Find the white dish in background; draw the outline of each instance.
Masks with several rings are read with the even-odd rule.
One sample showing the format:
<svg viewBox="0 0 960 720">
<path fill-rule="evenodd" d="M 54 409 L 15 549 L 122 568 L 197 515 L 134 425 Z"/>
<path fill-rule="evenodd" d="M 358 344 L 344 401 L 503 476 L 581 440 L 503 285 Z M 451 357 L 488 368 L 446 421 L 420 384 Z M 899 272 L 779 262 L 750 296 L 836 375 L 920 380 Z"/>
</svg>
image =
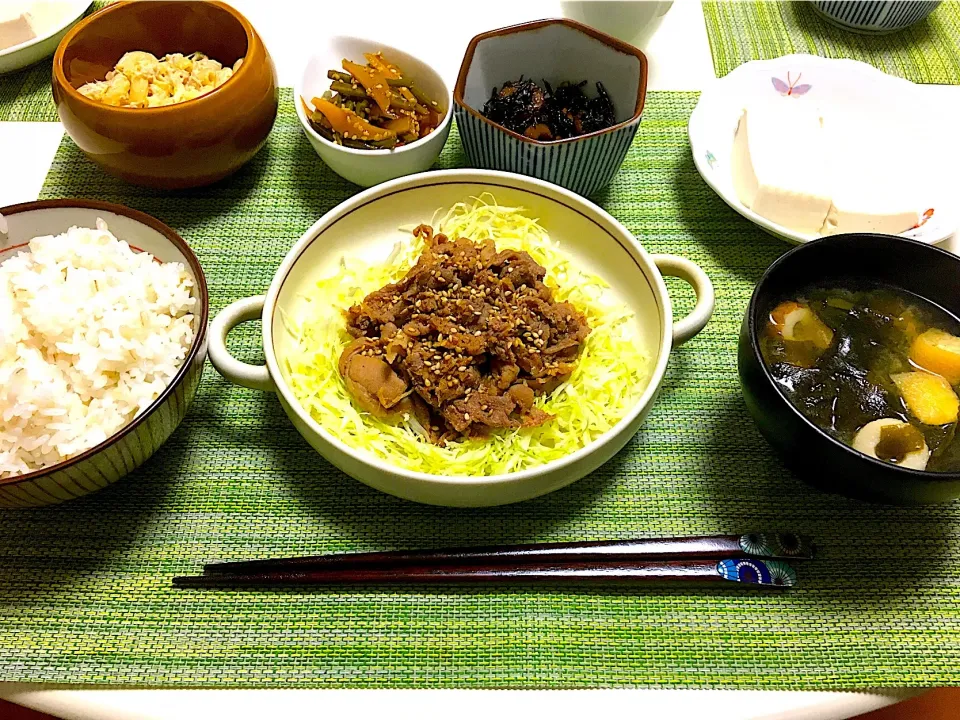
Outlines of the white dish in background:
<svg viewBox="0 0 960 720">
<path fill-rule="evenodd" d="M 939 243 L 951 236 L 958 226 L 957 183 L 952 177 L 959 157 L 957 143 L 936 110 L 935 95 L 926 92 L 924 87 L 886 74 L 867 64 L 857 61 L 798 54 L 771 60 L 747 62 L 704 89 L 689 121 L 688 130 L 695 166 L 706 182 L 732 208 L 768 232 L 790 243 L 800 244 L 821 236 L 798 232 L 770 221 L 747 208 L 740 202 L 734 189 L 730 162 L 735 131 L 743 108 L 750 103 L 778 94 L 785 85 L 790 95 L 783 102 L 812 102 L 826 113 L 853 110 L 859 115 L 898 119 L 898 133 L 889 139 L 892 144 L 910 143 L 911 167 L 901 167 L 892 161 L 889 169 L 891 181 L 925 185 L 924 196 L 928 198 L 917 211 L 922 221 L 920 226 L 898 234 L 927 243 Z M 795 95 L 789 89 L 809 84 L 805 92 Z M 783 138 L 783 153 L 790 153 L 789 137 Z M 934 212 L 924 220 L 929 208 Z"/>
<path fill-rule="evenodd" d="M 559 3 L 563 17 L 582 23 L 641 49 L 645 48 L 662 23 L 664 17 L 673 5 L 673 0 L 646 0 L 642 2 L 625 2 L 621 0 L 573 0 Z"/>
<path fill-rule="evenodd" d="M 403 176 L 428 170 L 439 157 L 450 131 L 453 105 L 452 93 L 438 73 L 418 58 L 391 46 L 370 40 L 345 36 L 334 36 L 310 58 L 294 89 L 294 102 L 297 114 L 307 139 L 320 157 L 332 170 L 345 179 L 363 187 L 368 187 Z M 369 150 L 345 147 L 325 139 L 313 129 L 306 115 L 301 98 L 308 103 L 328 90 L 332 81 L 327 76 L 328 69 L 342 70 L 341 65 L 343 58 L 365 65 L 364 54 L 380 52 L 432 100 L 438 103 L 443 115 L 439 126 L 427 136 L 398 148 Z"/>
<path fill-rule="evenodd" d="M 53 54 L 64 35 L 85 13 L 92 3 L 90 0 L 53 0 L 49 2 L 29 3 L 36 8 L 31 13 L 35 12 L 41 23 L 36 37 L 30 40 L 0 51 L 0 75 L 13 72 L 29 66 Z"/>
</svg>

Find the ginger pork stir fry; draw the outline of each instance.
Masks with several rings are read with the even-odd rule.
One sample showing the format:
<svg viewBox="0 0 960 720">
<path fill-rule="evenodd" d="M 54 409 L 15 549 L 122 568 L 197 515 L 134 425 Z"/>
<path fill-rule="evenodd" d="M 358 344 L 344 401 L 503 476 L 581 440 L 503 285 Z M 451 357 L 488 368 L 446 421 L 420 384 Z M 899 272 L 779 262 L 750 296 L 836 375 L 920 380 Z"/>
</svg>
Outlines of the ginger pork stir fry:
<svg viewBox="0 0 960 720">
<path fill-rule="evenodd" d="M 483 437 L 493 430 L 537 426 L 550 420 L 552 416 L 534 406 L 535 397 L 555 390 L 573 372 L 582 344 L 591 330 L 584 317 L 573 305 L 554 301 L 552 290 L 542 283 L 546 271 L 525 252 L 506 250 L 498 252 L 492 240 L 476 243 L 466 237 L 452 240 L 422 224 L 413 233 L 424 239 L 426 246 L 416 264 L 403 278 L 372 293 L 347 311 L 347 331 L 356 339 L 343 350 L 338 368 L 358 405 L 380 418 L 406 414 L 415 427 L 437 444 L 462 437 Z"/>
</svg>

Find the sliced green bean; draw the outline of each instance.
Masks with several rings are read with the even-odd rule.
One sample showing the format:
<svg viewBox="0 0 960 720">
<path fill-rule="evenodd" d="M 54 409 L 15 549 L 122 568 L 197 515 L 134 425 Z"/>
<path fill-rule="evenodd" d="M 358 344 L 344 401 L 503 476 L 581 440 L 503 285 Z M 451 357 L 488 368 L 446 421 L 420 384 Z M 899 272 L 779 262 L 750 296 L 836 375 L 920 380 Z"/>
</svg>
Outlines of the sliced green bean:
<svg viewBox="0 0 960 720">
<path fill-rule="evenodd" d="M 411 81 L 406 78 L 403 77 L 399 78 L 388 78 L 387 81 L 390 86 L 396 88 L 407 88 L 414 96 L 417 101 L 422 105 L 428 108 L 436 108 L 437 104 L 433 101 L 424 93 Z"/>
<path fill-rule="evenodd" d="M 392 137 L 381 140 L 362 140 L 349 138 L 345 138 L 331 129 L 323 126 L 316 122 L 312 122 L 313 127 L 321 136 L 330 141 L 347 147 L 359 149 L 377 149 L 390 148 L 395 147 L 398 141 L 397 137 Z"/>
<path fill-rule="evenodd" d="M 437 106 L 435 102 L 431 100 L 417 87 L 413 84 L 407 85 L 407 87 L 419 103 L 427 108 L 436 108 Z"/>
<path fill-rule="evenodd" d="M 347 96 L 360 97 L 357 93 L 364 93 L 361 89 L 353 87 L 354 78 L 350 74 L 330 69 L 327 74 L 328 78 L 335 81 L 330 88 Z M 411 81 L 406 78 L 387 78 L 388 85 L 392 88 L 407 88 L 414 96 L 418 103 L 426 108 L 436 108 L 436 104 Z M 391 105 L 408 110 L 414 108 L 413 104 L 402 98 L 399 102 L 391 100 Z M 350 88 L 349 91 L 339 86 L 341 82 Z"/>
<path fill-rule="evenodd" d="M 356 140 L 344 138 L 341 143 L 347 147 L 362 149 L 381 149 L 394 147 L 397 143 L 397 137 L 392 137 L 381 140 Z"/>
<path fill-rule="evenodd" d="M 391 94 L 390 99 L 390 108 L 397 108 L 407 110 L 412 110 L 415 108 L 415 104 L 396 94 Z"/>
<path fill-rule="evenodd" d="M 344 97 L 362 99 L 367 99 L 367 94 L 363 89 L 354 87 L 350 84 L 338 81 L 335 81 L 331 84 L 330 89 Z"/>
<path fill-rule="evenodd" d="M 337 142 L 334 131 L 321 125 L 317 123 L 312 123 L 315 130 L 323 137 L 328 140 L 332 142 Z"/>
<path fill-rule="evenodd" d="M 320 111 L 314 110 L 309 113 L 309 117 L 312 123 L 326 128 L 330 128 L 329 122 L 323 114 Z"/>
</svg>

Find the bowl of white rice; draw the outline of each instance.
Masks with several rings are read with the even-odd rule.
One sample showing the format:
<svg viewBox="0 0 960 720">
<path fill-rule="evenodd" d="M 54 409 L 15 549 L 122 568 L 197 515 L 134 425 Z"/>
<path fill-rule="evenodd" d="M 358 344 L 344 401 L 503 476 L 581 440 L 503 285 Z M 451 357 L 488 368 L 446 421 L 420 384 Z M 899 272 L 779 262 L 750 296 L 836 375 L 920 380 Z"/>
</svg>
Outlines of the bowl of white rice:
<svg viewBox="0 0 960 720">
<path fill-rule="evenodd" d="M 51 200 L 0 208 L 0 507 L 29 507 L 60 503 L 106 487 L 144 463 L 180 424 L 198 388 L 206 353 L 208 294 L 201 265 L 185 241 L 172 229 L 148 215 L 118 205 L 84 200 Z"/>
</svg>

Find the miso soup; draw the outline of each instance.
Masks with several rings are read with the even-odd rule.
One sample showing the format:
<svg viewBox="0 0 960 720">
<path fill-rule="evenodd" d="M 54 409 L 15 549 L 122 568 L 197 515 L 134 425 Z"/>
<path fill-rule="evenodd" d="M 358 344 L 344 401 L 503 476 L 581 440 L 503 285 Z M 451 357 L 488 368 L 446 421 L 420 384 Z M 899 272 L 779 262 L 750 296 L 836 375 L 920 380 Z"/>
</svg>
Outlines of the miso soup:
<svg viewBox="0 0 960 720">
<path fill-rule="evenodd" d="M 956 439 L 960 399 L 960 322 L 943 309 L 915 295 L 890 287 L 867 287 L 857 290 L 819 286 L 812 286 L 772 307 L 760 336 L 761 353 L 773 377 L 793 404 L 812 422 L 841 441 L 870 456 L 905 467 L 936 472 L 960 471 L 960 440 Z"/>
</svg>

